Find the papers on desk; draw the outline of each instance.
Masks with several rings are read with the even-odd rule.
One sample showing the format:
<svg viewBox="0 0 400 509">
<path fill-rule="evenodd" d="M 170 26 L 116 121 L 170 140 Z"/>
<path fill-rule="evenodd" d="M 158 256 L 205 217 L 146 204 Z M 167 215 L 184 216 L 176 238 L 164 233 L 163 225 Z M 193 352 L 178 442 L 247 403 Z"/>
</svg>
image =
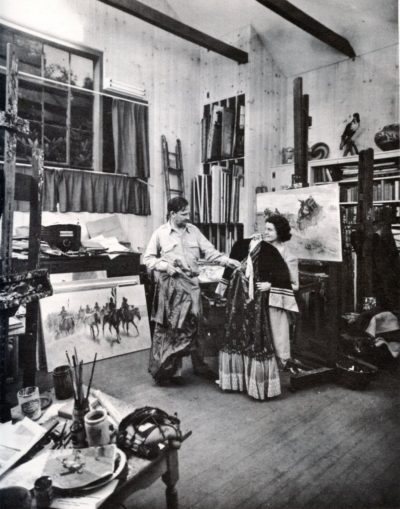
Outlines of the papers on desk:
<svg viewBox="0 0 400 509">
<path fill-rule="evenodd" d="M 30 450 L 43 436 L 46 432 L 46 429 L 25 416 L 23 420 L 13 425 L 11 421 L 0 425 L 0 477 Z"/>
<path fill-rule="evenodd" d="M 103 248 L 107 250 L 107 253 L 111 259 L 117 256 L 121 253 L 130 251 L 127 247 L 121 244 L 116 237 L 106 237 L 103 235 L 98 235 L 98 236 L 91 238 L 89 242 L 95 243 Z"/>
</svg>

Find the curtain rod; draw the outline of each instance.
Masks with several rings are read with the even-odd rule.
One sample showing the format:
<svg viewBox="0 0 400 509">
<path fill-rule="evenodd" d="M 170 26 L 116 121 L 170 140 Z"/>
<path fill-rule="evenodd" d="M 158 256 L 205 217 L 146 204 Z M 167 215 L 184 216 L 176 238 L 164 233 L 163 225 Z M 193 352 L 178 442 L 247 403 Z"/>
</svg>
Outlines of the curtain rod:
<svg viewBox="0 0 400 509">
<path fill-rule="evenodd" d="M 18 75 L 25 77 L 30 78 L 36 81 L 42 82 L 46 82 L 57 86 L 63 88 L 63 87 L 68 88 L 74 89 L 85 92 L 89 94 L 94 94 L 111 98 L 135 104 L 143 105 L 148 107 L 148 101 L 143 101 L 131 99 L 127 99 L 113 95 L 98 91 L 89 89 L 75 85 L 67 84 L 59 81 L 44 77 L 35 75 L 22 71 L 18 71 Z M 7 68 L 0 64 L 0 69 L 5 70 L 6 72 Z"/>
</svg>

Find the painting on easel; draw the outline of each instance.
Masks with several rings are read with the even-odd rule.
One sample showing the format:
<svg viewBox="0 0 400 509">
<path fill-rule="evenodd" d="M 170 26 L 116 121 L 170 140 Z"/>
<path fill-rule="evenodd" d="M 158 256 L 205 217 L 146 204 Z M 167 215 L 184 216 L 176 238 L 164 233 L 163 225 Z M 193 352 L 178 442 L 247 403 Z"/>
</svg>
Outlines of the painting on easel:
<svg viewBox="0 0 400 509">
<path fill-rule="evenodd" d="M 340 220 L 339 191 L 339 184 L 329 184 L 281 191 L 257 194 L 257 223 L 258 231 L 264 231 L 265 217 L 271 213 L 279 213 L 285 216 L 290 223 L 292 236 L 290 242 L 292 250 L 299 259 L 338 262 L 342 262 L 342 246 Z"/>
<path fill-rule="evenodd" d="M 65 351 L 72 351 L 76 346 L 84 363 L 91 362 L 96 352 L 98 360 L 149 348 L 151 342 L 148 315 L 145 297 L 144 286 L 139 284 L 139 276 L 112 278 L 100 280 L 86 280 L 62 283 L 53 286 L 54 295 L 40 300 L 41 323 L 46 352 L 47 368 L 49 372 L 59 365 L 65 364 Z"/>
</svg>

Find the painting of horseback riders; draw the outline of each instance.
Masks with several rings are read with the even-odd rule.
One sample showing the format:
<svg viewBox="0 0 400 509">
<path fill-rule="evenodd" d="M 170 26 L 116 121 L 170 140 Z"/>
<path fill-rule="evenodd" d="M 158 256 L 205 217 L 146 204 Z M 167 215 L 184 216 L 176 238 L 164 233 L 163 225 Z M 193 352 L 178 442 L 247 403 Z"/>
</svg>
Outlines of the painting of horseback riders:
<svg viewBox="0 0 400 509">
<path fill-rule="evenodd" d="M 65 350 L 70 351 L 75 347 L 79 350 L 81 359 L 85 362 L 91 362 L 96 351 L 98 360 L 149 348 L 151 343 L 148 315 L 143 284 L 109 284 L 112 278 L 102 285 L 94 286 L 92 281 L 84 282 L 80 281 L 75 289 L 69 284 L 60 284 L 52 296 L 41 300 L 40 305 L 42 329 L 46 351 L 47 367 L 49 372 L 59 365 L 65 364 Z"/>
<path fill-rule="evenodd" d="M 290 224 L 292 237 L 290 241 L 291 249 L 300 259 L 338 262 L 342 261 L 342 253 L 339 198 L 339 187 L 337 183 L 323 185 L 257 194 L 257 203 L 256 207 L 257 215 L 257 230 L 263 232 L 265 228 L 265 220 L 269 214 L 277 213 L 284 215 Z"/>
</svg>

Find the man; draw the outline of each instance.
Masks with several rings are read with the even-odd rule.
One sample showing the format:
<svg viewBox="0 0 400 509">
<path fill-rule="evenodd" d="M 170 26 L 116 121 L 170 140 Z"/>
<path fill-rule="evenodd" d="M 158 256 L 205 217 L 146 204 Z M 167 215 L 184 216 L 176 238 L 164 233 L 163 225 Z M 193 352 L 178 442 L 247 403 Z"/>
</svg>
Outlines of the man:
<svg viewBox="0 0 400 509">
<path fill-rule="evenodd" d="M 191 354 L 194 373 L 210 378 L 214 375 L 202 358 L 197 334 L 199 320 L 201 313 L 200 289 L 198 279 L 198 262 L 201 255 L 208 261 L 232 268 L 239 267 L 239 263 L 216 250 L 199 229 L 190 223 L 190 215 L 188 201 L 182 197 L 176 197 L 169 200 L 167 208 L 167 221 L 154 232 L 146 249 L 143 260 L 149 270 L 154 270 L 156 286 L 152 315 L 152 319 L 155 323 L 149 369 L 157 383 L 162 384 L 170 382 L 178 384 L 185 383 L 181 376 L 182 357 Z"/>
</svg>

